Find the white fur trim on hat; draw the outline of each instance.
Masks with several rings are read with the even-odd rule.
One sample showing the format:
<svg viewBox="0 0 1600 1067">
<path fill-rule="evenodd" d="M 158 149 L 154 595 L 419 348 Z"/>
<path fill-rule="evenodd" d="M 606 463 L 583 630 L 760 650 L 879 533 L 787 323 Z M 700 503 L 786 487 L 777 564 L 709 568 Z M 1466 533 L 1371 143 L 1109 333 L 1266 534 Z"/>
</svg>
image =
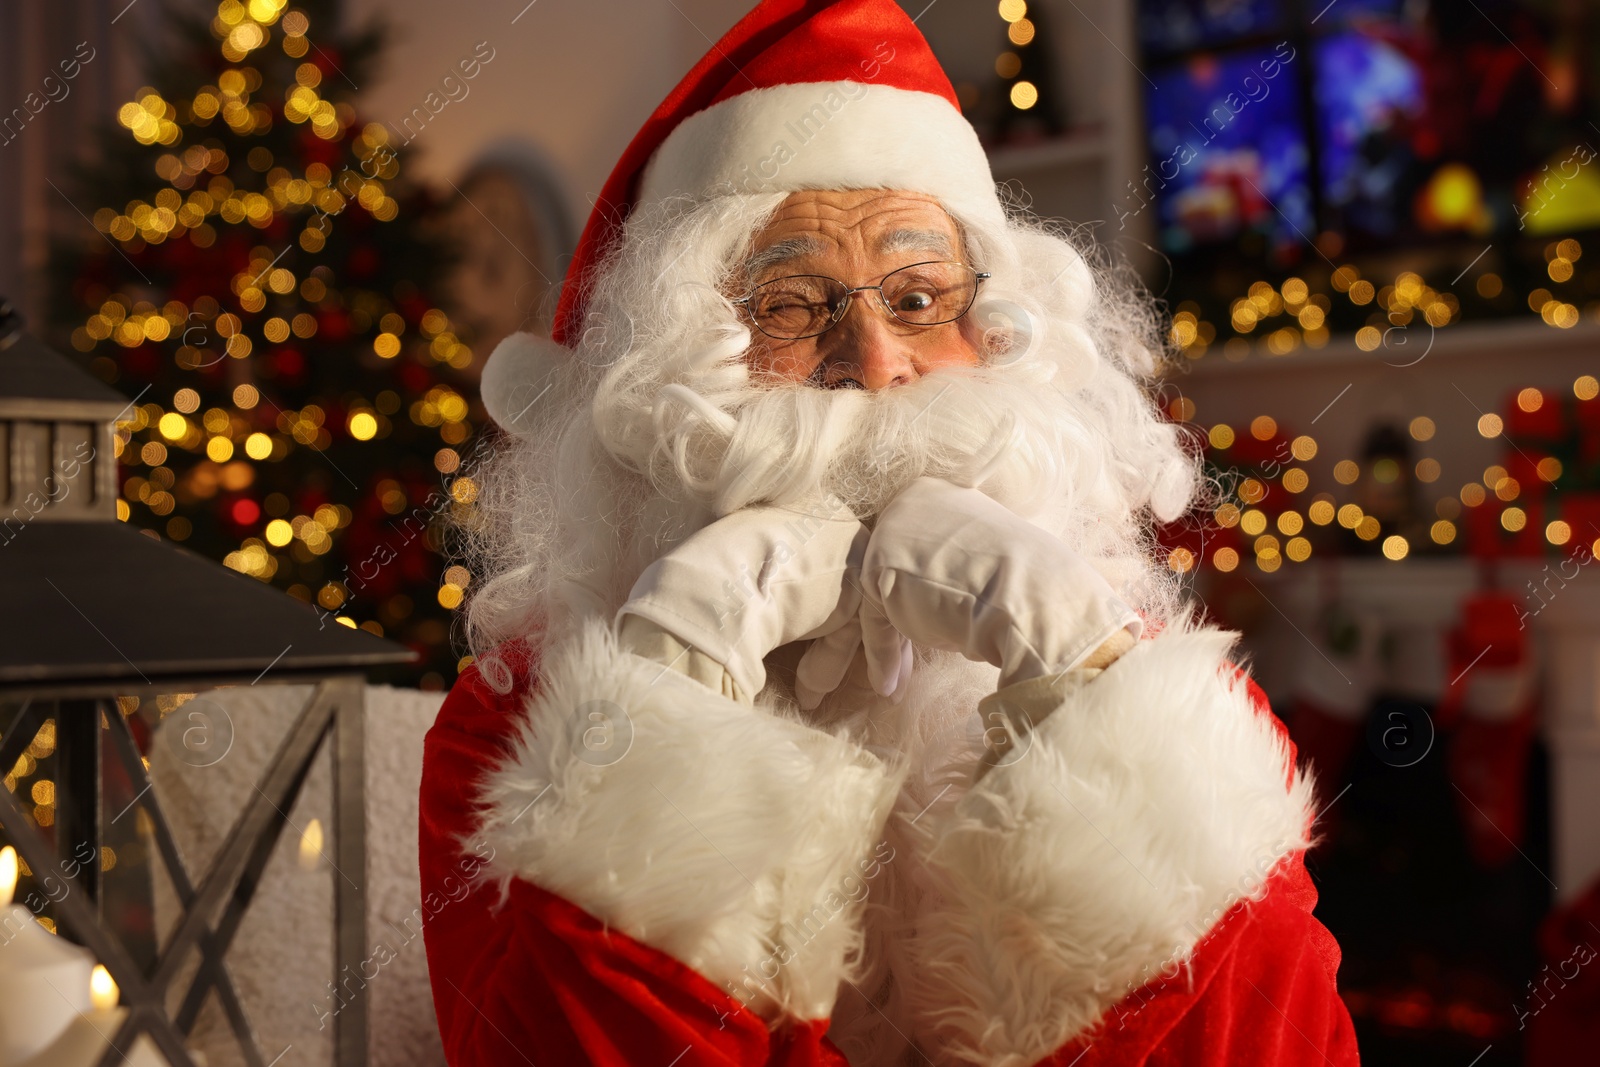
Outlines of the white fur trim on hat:
<svg viewBox="0 0 1600 1067">
<path fill-rule="evenodd" d="M 915 191 L 937 196 L 954 215 L 998 226 L 1005 219 L 987 157 L 970 122 L 945 99 L 934 94 L 857 81 L 798 83 L 751 90 L 718 103 L 685 119 L 657 149 L 642 176 L 639 200 L 649 202 L 680 194 L 705 195 L 719 190 L 748 193 L 808 189 L 878 188 Z"/>
</svg>

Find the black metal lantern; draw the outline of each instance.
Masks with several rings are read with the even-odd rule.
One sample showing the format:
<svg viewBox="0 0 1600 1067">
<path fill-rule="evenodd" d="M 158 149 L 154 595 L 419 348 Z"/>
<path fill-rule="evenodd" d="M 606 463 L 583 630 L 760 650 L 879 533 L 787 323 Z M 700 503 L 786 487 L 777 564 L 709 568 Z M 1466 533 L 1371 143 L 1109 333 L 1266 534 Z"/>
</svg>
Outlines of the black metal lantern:
<svg viewBox="0 0 1600 1067">
<path fill-rule="evenodd" d="M 47 720 L 54 719 L 57 766 L 53 835 L 46 835 L 10 788 L 0 788 L 0 829 L 34 873 L 66 870 L 68 890 L 54 904 L 64 932 L 87 947 L 111 973 L 129 1010 L 100 1063 L 111 1064 L 144 1032 L 175 1067 L 193 1067 L 184 1045 L 208 993 L 214 990 L 250 1065 L 266 1067 L 240 1005 L 225 957 L 314 759 L 325 743 L 333 749 L 333 867 L 343 875 L 334 879 L 334 972 L 359 963 L 366 949 L 363 753 L 364 669 L 415 660 L 415 652 L 359 629 L 327 624 L 310 605 L 118 520 L 114 425 L 134 404 L 16 327 L 0 303 L 0 589 L 5 592 L 0 633 L 0 773 L 16 764 Z M 185 870 L 131 727 L 117 701 L 238 685 L 315 683 L 315 688 L 216 853 L 211 869 L 198 882 Z M 185 911 L 151 966 L 141 966 L 100 912 L 103 759 L 112 759 L 133 784 L 156 848 Z M 366 1001 L 358 997 L 334 1018 L 336 1063 L 366 1063 Z M 172 1013 L 167 1006 L 192 951 L 201 959 Z"/>
</svg>

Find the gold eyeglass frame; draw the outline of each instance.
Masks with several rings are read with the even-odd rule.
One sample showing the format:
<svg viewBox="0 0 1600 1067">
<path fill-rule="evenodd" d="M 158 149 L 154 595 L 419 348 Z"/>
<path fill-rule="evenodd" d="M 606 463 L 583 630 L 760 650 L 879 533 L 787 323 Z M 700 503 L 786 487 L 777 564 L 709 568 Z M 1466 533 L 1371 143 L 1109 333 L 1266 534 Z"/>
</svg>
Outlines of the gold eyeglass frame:
<svg viewBox="0 0 1600 1067">
<path fill-rule="evenodd" d="M 766 336 L 779 340 L 799 340 L 823 335 L 836 326 L 848 312 L 856 293 L 876 290 L 881 307 L 896 321 L 908 326 L 927 327 L 947 324 L 958 320 L 967 314 L 975 303 L 980 284 L 991 277 L 991 273 L 976 270 L 966 263 L 955 260 L 932 260 L 905 265 L 885 274 L 876 285 L 850 287 L 838 279 L 823 275 L 805 274 L 789 275 L 772 279 L 753 287 L 747 295 L 733 300 L 733 304 L 745 307 L 753 325 Z M 930 323 L 911 322 L 900 317 L 890 305 L 883 291 L 884 285 L 890 277 L 903 271 L 934 264 L 948 264 L 960 267 L 972 273 L 974 281 L 971 299 L 960 313 L 950 318 Z M 750 309 L 750 302 L 759 290 L 767 286 L 796 278 L 814 278 L 831 282 L 845 290 L 835 310 L 823 328 L 813 333 L 791 336 L 774 334 L 764 328 Z"/>
</svg>

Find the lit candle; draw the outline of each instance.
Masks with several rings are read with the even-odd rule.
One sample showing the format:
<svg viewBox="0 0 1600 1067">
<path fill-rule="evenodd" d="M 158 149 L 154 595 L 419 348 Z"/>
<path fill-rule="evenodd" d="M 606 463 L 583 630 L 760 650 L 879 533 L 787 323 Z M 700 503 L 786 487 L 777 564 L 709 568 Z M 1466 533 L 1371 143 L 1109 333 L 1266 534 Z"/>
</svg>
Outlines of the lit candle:
<svg viewBox="0 0 1600 1067">
<path fill-rule="evenodd" d="M 307 824 L 302 834 L 299 847 L 299 863 L 302 868 L 308 870 L 315 870 L 321 865 L 324 835 L 320 819 L 312 818 Z"/>
<path fill-rule="evenodd" d="M 117 1007 L 119 1000 L 119 990 L 106 968 L 102 965 L 96 964 L 91 972 L 90 987 L 90 998 L 93 1009 L 98 1012 L 105 1012 Z"/>
<path fill-rule="evenodd" d="M 119 990 L 106 968 L 96 963 L 93 967 L 87 986 L 91 1007 L 86 1013 L 78 1015 L 48 1047 L 25 1060 L 0 1062 L 1 1067 L 45 1067 L 91 1067 L 99 1062 L 129 1010 L 118 1006 Z M 170 1067 L 168 1061 L 159 1055 L 149 1037 L 141 1033 L 129 1048 L 121 1050 L 125 1056 L 120 1062 L 128 1067 Z"/>
<path fill-rule="evenodd" d="M 0 1066 L 27 1060 L 56 1040 L 82 1012 L 90 1010 L 89 988 L 94 956 L 86 950 L 46 931 L 28 908 L 12 902 L 18 875 L 18 863 L 14 848 L 7 846 L 0 850 Z"/>
</svg>

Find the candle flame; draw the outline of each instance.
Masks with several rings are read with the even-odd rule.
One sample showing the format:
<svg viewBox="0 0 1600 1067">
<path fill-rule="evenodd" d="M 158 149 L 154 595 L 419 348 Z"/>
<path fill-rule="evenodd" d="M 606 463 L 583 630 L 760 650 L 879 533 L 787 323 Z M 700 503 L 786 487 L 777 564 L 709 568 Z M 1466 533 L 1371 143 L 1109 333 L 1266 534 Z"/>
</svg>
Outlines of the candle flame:
<svg viewBox="0 0 1600 1067">
<path fill-rule="evenodd" d="M 308 823 L 303 832 L 299 846 L 299 862 L 303 869 L 314 870 L 319 866 L 324 842 L 324 833 L 319 819 L 313 818 Z"/>
<path fill-rule="evenodd" d="M 92 1004 L 96 1010 L 104 1011 L 115 1007 L 119 1000 L 119 991 L 115 982 L 104 965 L 98 963 L 93 969 L 90 981 L 90 995 Z"/>
<path fill-rule="evenodd" d="M 18 864 L 15 849 L 9 844 L 0 849 L 0 907 L 7 906 L 11 903 L 18 878 Z"/>
</svg>

